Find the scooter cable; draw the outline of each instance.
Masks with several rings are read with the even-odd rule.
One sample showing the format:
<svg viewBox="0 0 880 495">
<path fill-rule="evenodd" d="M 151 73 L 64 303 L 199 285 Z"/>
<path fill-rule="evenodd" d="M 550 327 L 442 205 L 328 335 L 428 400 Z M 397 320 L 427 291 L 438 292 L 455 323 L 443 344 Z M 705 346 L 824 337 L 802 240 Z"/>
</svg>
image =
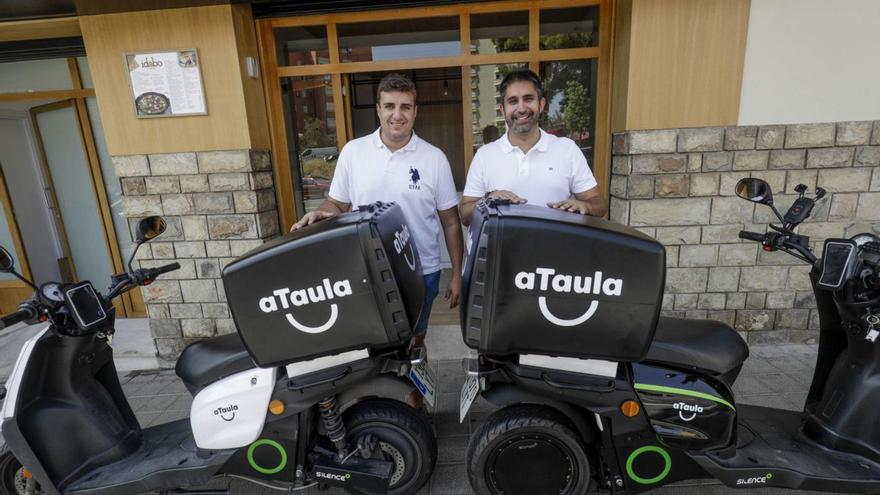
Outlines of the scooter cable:
<svg viewBox="0 0 880 495">
<path fill-rule="evenodd" d="M 299 487 L 282 487 L 266 482 L 244 476 L 232 474 L 224 474 L 225 477 L 240 479 L 258 485 L 271 489 L 291 493 L 309 488 L 310 488 L 319 484 L 315 482 Z"/>
</svg>

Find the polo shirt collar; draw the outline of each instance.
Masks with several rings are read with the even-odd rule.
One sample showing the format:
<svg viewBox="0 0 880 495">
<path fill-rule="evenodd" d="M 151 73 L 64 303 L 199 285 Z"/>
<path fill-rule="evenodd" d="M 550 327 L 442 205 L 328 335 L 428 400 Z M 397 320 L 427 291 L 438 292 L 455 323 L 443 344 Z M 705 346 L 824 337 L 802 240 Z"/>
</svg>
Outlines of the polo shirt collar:
<svg viewBox="0 0 880 495">
<path fill-rule="evenodd" d="M 539 128 L 540 137 L 539 140 L 532 149 L 536 149 L 541 152 L 547 151 L 549 144 L 549 139 L 548 135 L 544 130 Z M 505 133 L 498 141 L 504 153 L 508 153 L 520 148 L 513 146 L 510 142 L 508 132 Z"/>
<path fill-rule="evenodd" d="M 413 130 L 410 141 L 401 149 L 407 151 L 416 151 L 418 146 L 419 138 Z M 373 142 L 376 147 L 380 149 L 387 149 L 387 147 L 381 139 L 380 132 L 381 134 L 381 127 L 373 132 Z"/>
</svg>

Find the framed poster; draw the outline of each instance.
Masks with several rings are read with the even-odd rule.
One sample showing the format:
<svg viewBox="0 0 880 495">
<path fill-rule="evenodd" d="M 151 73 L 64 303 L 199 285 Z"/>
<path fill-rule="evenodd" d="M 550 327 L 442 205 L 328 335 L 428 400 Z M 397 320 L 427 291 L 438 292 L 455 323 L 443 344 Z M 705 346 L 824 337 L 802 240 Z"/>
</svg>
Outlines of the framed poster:
<svg viewBox="0 0 880 495">
<path fill-rule="evenodd" d="M 204 91 L 200 69 L 200 61 L 196 49 L 161 51 L 145 53 L 125 53 L 125 59 L 133 99 L 135 115 L 139 118 L 168 117 L 207 114 Z"/>
</svg>

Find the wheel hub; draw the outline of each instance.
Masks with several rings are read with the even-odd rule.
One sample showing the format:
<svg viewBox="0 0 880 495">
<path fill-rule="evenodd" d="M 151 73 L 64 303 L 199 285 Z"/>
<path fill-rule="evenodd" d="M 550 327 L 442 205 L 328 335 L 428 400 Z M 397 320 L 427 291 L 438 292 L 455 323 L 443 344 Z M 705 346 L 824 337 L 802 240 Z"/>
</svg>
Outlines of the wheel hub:
<svg viewBox="0 0 880 495">
<path fill-rule="evenodd" d="M 573 483 L 577 478 L 578 469 L 568 448 L 554 439 L 541 435 L 514 435 L 497 448 L 487 466 L 490 484 L 496 493 L 511 494 L 531 494 L 535 493 L 556 494 L 566 494 L 571 490 Z"/>
<path fill-rule="evenodd" d="M 24 474 L 24 468 L 20 467 L 16 472 L 13 481 L 16 492 L 19 495 L 28 495 L 27 486 L 28 480 Z M 43 495 L 43 492 L 38 485 L 34 487 L 33 495 Z"/>
</svg>

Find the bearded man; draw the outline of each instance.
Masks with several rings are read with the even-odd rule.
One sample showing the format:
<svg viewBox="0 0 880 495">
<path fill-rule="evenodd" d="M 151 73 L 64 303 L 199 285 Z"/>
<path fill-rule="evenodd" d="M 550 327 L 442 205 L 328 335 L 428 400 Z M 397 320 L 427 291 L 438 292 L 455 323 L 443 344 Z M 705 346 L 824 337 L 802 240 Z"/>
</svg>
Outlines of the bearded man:
<svg viewBox="0 0 880 495">
<path fill-rule="evenodd" d="M 501 107 L 507 126 L 507 132 L 498 139 L 480 148 L 471 162 L 460 206 L 462 222 L 469 225 L 475 204 L 482 198 L 507 199 L 514 203 L 544 204 L 549 207 L 582 214 L 601 217 L 607 213 L 607 204 L 601 196 L 595 179 L 580 148 L 570 139 L 549 134 L 539 127 L 538 120 L 546 105 L 541 79 L 531 70 L 518 70 L 508 74 L 500 84 Z"/>
</svg>

